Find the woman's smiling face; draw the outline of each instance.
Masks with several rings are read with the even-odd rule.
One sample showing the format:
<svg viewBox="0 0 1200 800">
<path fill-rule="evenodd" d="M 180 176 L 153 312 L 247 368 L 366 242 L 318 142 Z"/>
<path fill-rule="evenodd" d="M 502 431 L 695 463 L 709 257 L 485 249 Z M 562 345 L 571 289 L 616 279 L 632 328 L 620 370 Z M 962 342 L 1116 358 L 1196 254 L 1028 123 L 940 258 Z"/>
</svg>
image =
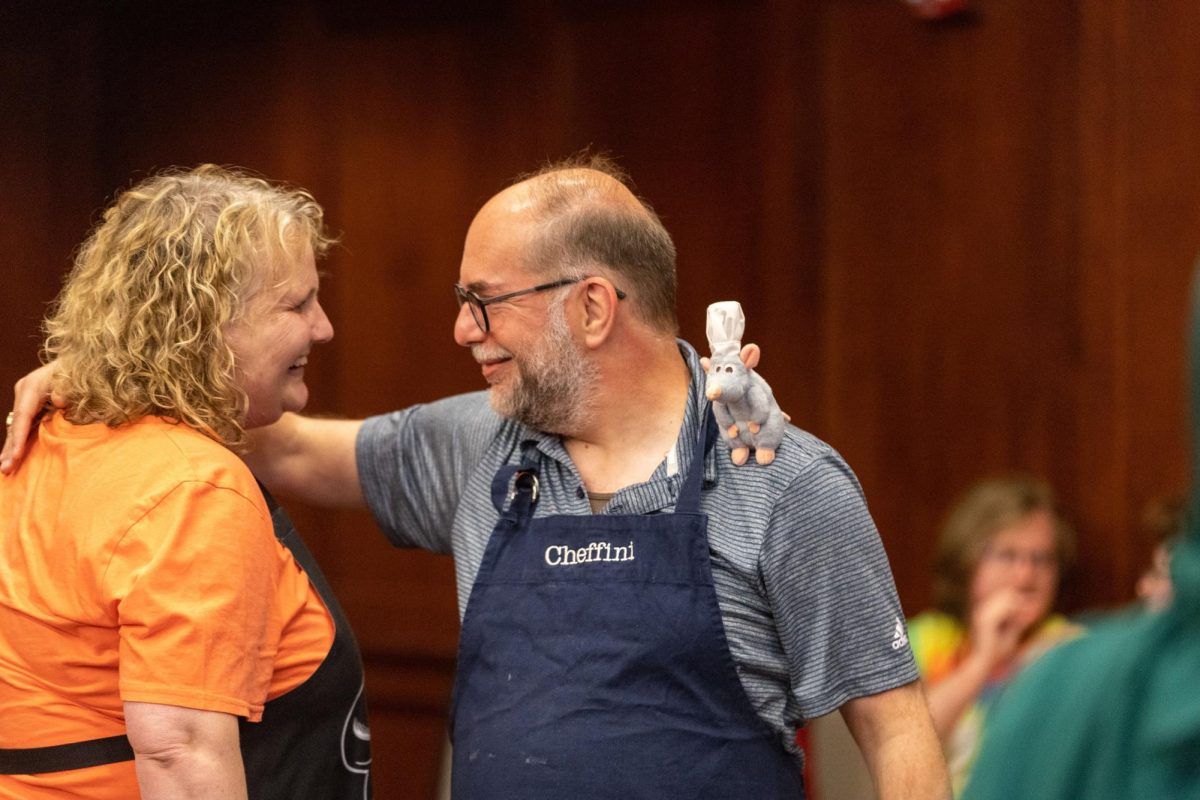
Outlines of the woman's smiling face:
<svg viewBox="0 0 1200 800">
<path fill-rule="evenodd" d="M 286 411 L 299 411 L 307 404 L 308 389 L 304 381 L 304 367 L 313 344 L 329 341 L 333 335 L 333 328 L 318 300 L 319 279 L 311 246 L 306 242 L 283 254 L 275 280 L 257 291 L 247 303 L 243 313 L 226 331 L 226 339 L 235 356 L 240 384 L 249 401 L 243 426 L 248 429 L 273 423 Z"/>
</svg>

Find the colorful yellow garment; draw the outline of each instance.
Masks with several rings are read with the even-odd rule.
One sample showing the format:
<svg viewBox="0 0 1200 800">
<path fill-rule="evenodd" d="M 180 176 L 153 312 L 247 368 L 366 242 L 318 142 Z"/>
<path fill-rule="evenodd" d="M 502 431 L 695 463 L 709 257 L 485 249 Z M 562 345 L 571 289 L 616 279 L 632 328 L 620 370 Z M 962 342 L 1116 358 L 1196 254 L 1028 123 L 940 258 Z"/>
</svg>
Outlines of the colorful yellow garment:
<svg viewBox="0 0 1200 800">
<path fill-rule="evenodd" d="M 966 629 L 956 618 L 939 611 L 926 611 L 908 621 L 909 640 L 919 670 L 925 685 L 935 685 L 954 671 L 967 656 Z M 964 711 L 944 747 L 956 795 L 964 786 L 975 758 L 987 712 L 1018 669 L 1011 669 L 991 675 L 974 703 Z M 1073 635 L 1079 630 L 1062 615 L 1052 615 L 1042 622 L 1032 636 L 1019 663 L 1022 668 L 1055 644 Z"/>
</svg>

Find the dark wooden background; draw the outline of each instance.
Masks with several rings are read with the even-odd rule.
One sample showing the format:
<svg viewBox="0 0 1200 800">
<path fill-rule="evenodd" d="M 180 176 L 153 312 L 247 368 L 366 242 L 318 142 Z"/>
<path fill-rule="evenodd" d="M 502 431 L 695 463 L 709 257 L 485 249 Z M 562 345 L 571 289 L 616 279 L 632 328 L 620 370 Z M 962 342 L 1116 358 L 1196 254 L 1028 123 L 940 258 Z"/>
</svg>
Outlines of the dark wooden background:
<svg viewBox="0 0 1200 800">
<path fill-rule="evenodd" d="M 322 296 L 338 333 L 310 362 L 311 411 L 364 415 L 483 386 L 475 366 L 451 341 L 452 294 L 463 235 L 473 212 L 513 175 L 586 146 L 615 153 L 660 212 L 679 246 L 683 334 L 702 346 L 705 306 L 736 297 L 748 313 L 747 337 L 764 345 L 763 371 L 795 421 L 834 444 L 857 471 L 881 530 L 907 611 L 930 602 L 929 564 L 939 519 L 948 503 L 978 477 L 1018 469 L 1048 477 L 1080 532 L 1082 561 L 1066 601 L 1073 608 L 1125 602 L 1150 547 L 1136 529 L 1141 506 L 1155 496 L 1183 491 L 1189 479 L 1183 362 L 1190 271 L 1200 243 L 1200 7 L 1189 0 L 975 0 L 973 17 L 933 24 L 916 20 L 899 0 L 504 2 L 465 4 L 336 2 L 6 3 L 0 16 L 0 389 L 33 366 L 40 319 L 79 241 L 116 189 L 156 168 L 210 161 L 241 165 L 312 189 L 345 243 L 330 259 Z M 335 514 L 295 507 L 295 515 L 354 621 L 368 660 L 379 798 L 426 798 L 433 792 L 456 638 L 452 566 L 446 558 L 389 549 L 366 514 Z"/>
</svg>

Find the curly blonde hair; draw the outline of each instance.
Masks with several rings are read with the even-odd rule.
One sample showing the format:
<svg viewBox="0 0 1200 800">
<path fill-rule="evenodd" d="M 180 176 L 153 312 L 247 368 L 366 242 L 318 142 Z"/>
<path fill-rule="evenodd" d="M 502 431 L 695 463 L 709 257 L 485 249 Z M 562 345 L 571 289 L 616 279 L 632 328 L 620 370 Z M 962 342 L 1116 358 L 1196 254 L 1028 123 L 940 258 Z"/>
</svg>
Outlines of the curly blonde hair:
<svg viewBox="0 0 1200 800">
<path fill-rule="evenodd" d="M 208 164 L 189 170 L 172 169 L 149 178 L 120 194 L 81 246 L 63 288 L 44 324 L 43 361 L 55 361 L 54 391 L 65 400 L 67 419 L 78 424 L 99 423 L 115 426 L 153 415 L 186 424 L 233 448 L 246 439 L 242 425 L 248 402 L 237 377 L 235 356 L 225 340 L 226 325 L 240 316 L 249 298 L 278 276 L 279 267 L 307 242 L 316 257 L 323 256 L 332 242 L 324 228 L 322 207 L 304 190 L 273 184 L 231 168 Z"/>
</svg>

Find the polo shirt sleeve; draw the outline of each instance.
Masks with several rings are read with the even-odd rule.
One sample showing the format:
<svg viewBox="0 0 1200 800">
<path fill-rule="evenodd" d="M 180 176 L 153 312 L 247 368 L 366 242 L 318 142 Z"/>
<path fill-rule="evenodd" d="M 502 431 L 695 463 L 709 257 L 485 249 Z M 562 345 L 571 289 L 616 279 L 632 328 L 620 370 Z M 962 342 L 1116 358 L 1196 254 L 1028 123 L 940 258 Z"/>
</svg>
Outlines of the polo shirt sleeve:
<svg viewBox="0 0 1200 800">
<path fill-rule="evenodd" d="M 503 421 L 488 406 L 485 392 L 457 396 L 364 420 L 356 440 L 356 455 L 362 493 L 375 519 L 394 546 L 417 547 L 440 553 L 451 553 L 451 528 L 465 485 L 499 431 Z"/>
<path fill-rule="evenodd" d="M 275 594 L 286 559 L 262 507 L 237 490 L 201 481 L 181 481 L 148 509 L 119 540 L 104 571 L 102 588 L 113 605 L 119 631 L 119 687 L 121 700 L 164 704 L 233 714 L 255 720 L 260 719 L 279 642 L 281 624 Z"/>
<path fill-rule="evenodd" d="M 879 693 L 917 679 L 903 616 L 888 561 L 856 477 L 837 453 L 830 450 L 803 468 L 775 504 L 759 560 L 765 589 L 788 664 L 793 702 L 806 720 L 825 714 L 854 698 Z"/>
</svg>

